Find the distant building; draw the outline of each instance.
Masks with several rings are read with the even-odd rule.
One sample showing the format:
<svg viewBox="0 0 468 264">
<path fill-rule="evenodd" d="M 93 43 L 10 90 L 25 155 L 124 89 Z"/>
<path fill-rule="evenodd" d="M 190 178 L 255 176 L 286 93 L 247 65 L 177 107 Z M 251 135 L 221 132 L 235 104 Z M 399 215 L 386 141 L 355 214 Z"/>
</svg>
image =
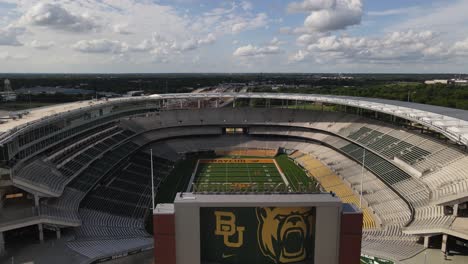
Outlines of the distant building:
<svg viewBox="0 0 468 264">
<path fill-rule="evenodd" d="M 136 91 L 128 91 L 126 95 L 127 97 L 142 96 L 144 95 L 144 91 L 140 90 Z"/>
<path fill-rule="evenodd" d="M 0 99 L 2 102 L 15 101 L 16 101 L 17 97 L 16 93 L 12 90 L 11 85 L 11 83 L 9 79 L 5 79 L 4 82 L 4 87 L 3 91 L 0 92 Z"/>
<path fill-rule="evenodd" d="M 426 79 L 425 84 L 430 85 L 440 84 L 451 85 L 458 85 L 463 86 L 468 85 L 468 80 L 464 79 L 450 79 L 446 80 L 438 79 L 440 80 L 435 79 L 437 80 L 427 80 Z"/>
<path fill-rule="evenodd" d="M 435 79 L 437 80 L 427 80 L 426 79 L 425 84 L 429 85 L 442 84 L 448 84 L 449 82 L 449 80 Z"/>
<path fill-rule="evenodd" d="M 465 86 L 468 85 L 468 80 L 464 79 L 453 79 L 449 81 L 451 82 L 450 83 L 454 84 L 455 85 Z"/>
</svg>

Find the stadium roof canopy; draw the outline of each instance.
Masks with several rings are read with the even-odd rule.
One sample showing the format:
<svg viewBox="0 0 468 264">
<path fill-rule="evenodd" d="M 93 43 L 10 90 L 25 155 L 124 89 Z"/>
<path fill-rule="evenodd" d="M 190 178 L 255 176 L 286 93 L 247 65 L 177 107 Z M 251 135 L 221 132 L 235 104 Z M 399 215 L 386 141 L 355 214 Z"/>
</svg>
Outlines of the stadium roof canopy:
<svg viewBox="0 0 468 264">
<path fill-rule="evenodd" d="M 357 97 L 328 95 L 301 94 L 269 93 L 199 93 L 197 94 L 167 94 L 157 96 L 165 99 L 184 98 L 213 98 L 217 97 L 238 98 L 276 99 L 306 101 L 326 103 L 350 106 L 392 115 L 419 123 L 441 133 L 451 139 L 464 145 L 468 145 L 468 111 L 458 109 L 406 102 L 381 99 Z"/>
<path fill-rule="evenodd" d="M 153 100 L 170 99 L 237 98 L 268 99 L 293 100 L 325 103 L 348 106 L 370 110 L 395 116 L 418 123 L 442 134 L 454 141 L 464 145 L 468 146 L 468 111 L 464 110 L 407 102 L 370 98 L 344 96 L 324 95 L 307 94 L 273 93 L 183 93 L 179 94 L 157 94 L 148 96 L 112 99 L 105 101 L 97 101 L 79 102 L 40 108 L 30 110 L 29 114 L 22 119 L 14 121 L 8 121 L 0 125 L 0 133 L 15 132 L 26 125 L 54 117 L 58 117 L 63 114 L 74 113 L 88 109 L 132 101 L 132 102 Z"/>
</svg>

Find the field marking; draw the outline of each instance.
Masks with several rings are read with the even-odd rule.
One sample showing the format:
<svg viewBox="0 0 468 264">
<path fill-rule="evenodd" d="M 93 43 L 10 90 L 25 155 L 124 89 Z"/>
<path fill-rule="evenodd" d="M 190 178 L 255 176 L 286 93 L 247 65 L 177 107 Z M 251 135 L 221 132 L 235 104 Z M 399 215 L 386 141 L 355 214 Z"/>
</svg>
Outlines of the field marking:
<svg viewBox="0 0 468 264">
<path fill-rule="evenodd" d="M 193 172 L 188 185 L 186 191 L 186 192 L 190 192 L 191 188 L 193 191 L 193 187 L 195 183 L 194 184 L 195 177 L 197 173 L 199 164 L 199 160 L 197 160 L 196 166 L 194 170 L 194 172 Z"/>
<path fill-rule="evenodd" d="M 275 165 L 278 171 L 286 186 L 289 187 L 289 183 L 286 177 L 282 171 L 280 167 L 275 159 L 273 159 Z"/>
</svg>

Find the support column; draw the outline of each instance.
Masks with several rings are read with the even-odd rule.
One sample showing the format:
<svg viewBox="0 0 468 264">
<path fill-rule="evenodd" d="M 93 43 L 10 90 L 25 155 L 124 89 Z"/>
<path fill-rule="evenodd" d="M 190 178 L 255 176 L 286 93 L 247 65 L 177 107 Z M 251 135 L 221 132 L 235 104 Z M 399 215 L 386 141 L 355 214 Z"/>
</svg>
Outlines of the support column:
<svg viewBox="0 0 468 264">
<path fill-rule="evenodd" d="M 38 224 L 39 236 L 39 240 L 41 244 L 42 244 L 44 240 L 43 225 L 44 224 Z"/>
<path fill-rule="evenodd" d="M 215 108 L 218 108 L 219 101 L 218 97 L 215 102 Z"/>
<path fill-rule="evenodd" d="M 201 107 L 201 102 L 202 101 L 198 100 L 198 109 L 202 108 Z"/>
<path fill-rule="evenodd" d="M 56 230 L 56 235 L 57 239 L 60 239 L 61 237 L 61 232 L 60 228 L 57 227 Z"/>
<path fill-rule="evenodd" d="M 429 248 L 430 236 L 424 236 L 424 248 L 427 248 L 425 249 Z"/>
<path fill-rule="evenodd" d="M 0 232 L 0 256 L 1 256 L 5 255 L 6 251 L 5 248 L 5 244 L 3 232 Z"/>
<path fill-rule="evenodd" d="M 457 204 L 456 203 L 453 207 L 453 216 L 458 216 L 458 209 L 459 205 Z"/>
<path fill-rule="evenodd" d="M 181 99 L 180 104 L 180 109 L 184 108 L 183 107 L 183 103 Z"/>
<path fill-rule="evenodd" d="M 441 251 L 445 253 L 448 249 L 447 248 L 448 235 L 444 234 L 442 237 L 442 242 Z"/>
<path fill-rule="evenodd" d="M 36 193 L 34 196 L 35 207 L 38 215 L 40 215 L 40 208 L 39 204 L 40 198 Z"/>
<path fill-rule="evenodd" d="M 233 108 L 237 107 L 236 106 L 236 98 L 233 98 Z"/>
</svg>

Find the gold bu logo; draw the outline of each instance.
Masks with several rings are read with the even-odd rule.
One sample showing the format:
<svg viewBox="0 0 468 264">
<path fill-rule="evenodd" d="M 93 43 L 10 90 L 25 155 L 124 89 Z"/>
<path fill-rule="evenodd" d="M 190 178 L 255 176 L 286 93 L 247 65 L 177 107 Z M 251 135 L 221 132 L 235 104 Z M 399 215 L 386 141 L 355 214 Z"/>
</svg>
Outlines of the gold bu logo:
<svg viewBox="0 0 468 264">
<path fill-rule="evenodd" d="M 225 246 L 233 248 L 238 248 L 242 246 L 243 242 L 245 227 L 236 225 L 236 218 L 235 214 L 231 212 L 215 211 L 216 223 L 215 235 L 219 236 L 223 236 L 223 241 Z M 236 238 L 234 237 L 237 236 L 237 241 L 231 241 Z"/>
</svg>

